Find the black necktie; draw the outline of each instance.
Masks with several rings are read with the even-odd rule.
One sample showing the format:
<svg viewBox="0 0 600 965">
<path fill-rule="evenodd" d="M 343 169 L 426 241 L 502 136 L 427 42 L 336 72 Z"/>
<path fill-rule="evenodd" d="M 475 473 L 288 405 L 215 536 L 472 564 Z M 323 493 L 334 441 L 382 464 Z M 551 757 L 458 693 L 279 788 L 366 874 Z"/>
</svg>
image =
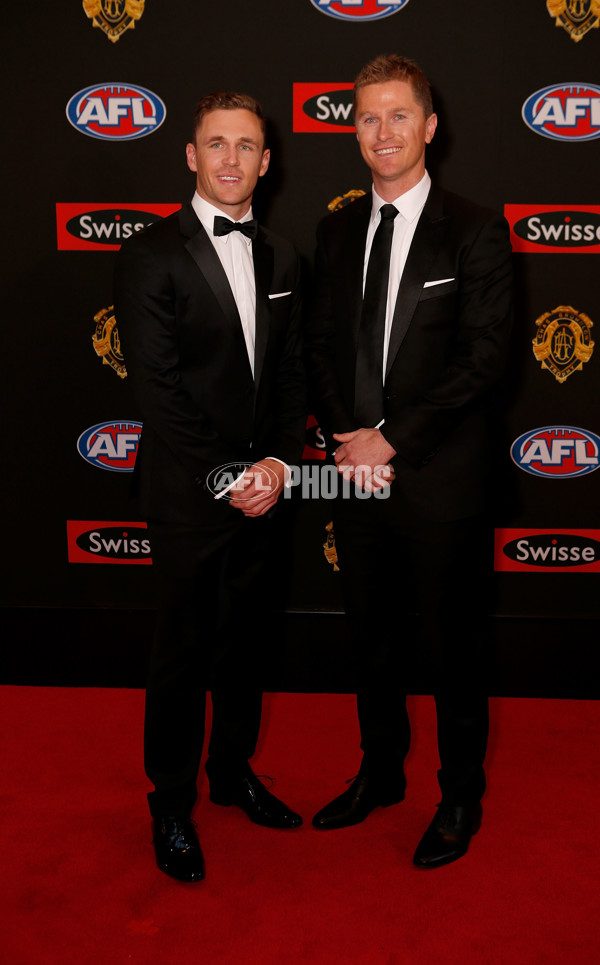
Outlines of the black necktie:
<svg viewBox="0 0 600 965">
<path fill-rule="evenodd" d="M 391 250 L 395 218 L 398 212 L 394 205 L 385 203 L 380 210 L 381 220 L 373 239 L 367 270 L 357 348 L 355 383 L 355 415 L 358 427 L 376 427 L 383 417 L 383 355 L 386 311 Z"/>
<path fill-rule="evenodd" d="M 225 217 L 215 216 L 214 220 L 213 233 L 216 236 L 224 236 L 235 230 L 242 232 L 245 236 L 251 239 L 256 239 L 258 228 L 258 224 L 255 219 L 244 222 L 235 222 Z"/>
</svg>

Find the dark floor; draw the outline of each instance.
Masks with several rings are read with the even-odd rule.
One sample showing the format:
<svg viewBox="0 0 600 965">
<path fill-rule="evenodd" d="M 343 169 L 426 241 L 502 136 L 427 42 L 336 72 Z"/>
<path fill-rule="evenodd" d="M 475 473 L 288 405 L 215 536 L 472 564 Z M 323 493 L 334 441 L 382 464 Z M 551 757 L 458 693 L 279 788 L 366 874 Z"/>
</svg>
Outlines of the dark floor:
<svg viewBox="0 0 600 965">
<path fill-rule="evenodd" d="M 2 610 L 3 639 L 0 678 L 2 684 L 54 686 L 143 687 L 154 618 L 151 610 L 57 609 L 13 608 Z M 551 620 L 502 617 L 491 622 L 487 652 L 489 693 L 498 696 L 595 699 L 600 697 L 599 620 Z M 272 618 L 269 637 L 273 640 L 266 662 L 264 689 L 268 691 L 309 692 L 354 692 L 357 680 L 348 651 L 348 632 L 343 614 L 310 613 L 276 613 Z M 426 667 L 414 666 L 406 690 L 415 693 L 429 693 Z M 403 634 L 411 634 L 410 622 L 404 621 Z"/>
</svg>

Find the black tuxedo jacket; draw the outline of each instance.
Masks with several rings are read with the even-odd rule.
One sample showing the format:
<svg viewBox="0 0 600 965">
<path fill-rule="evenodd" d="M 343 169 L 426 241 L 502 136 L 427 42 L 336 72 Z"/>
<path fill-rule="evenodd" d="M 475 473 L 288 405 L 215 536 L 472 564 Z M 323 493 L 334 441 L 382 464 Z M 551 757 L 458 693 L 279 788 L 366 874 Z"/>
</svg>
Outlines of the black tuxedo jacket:
<svg viewBox="0 0 600 965">
<path fill-rule="evenodd" d="M 398 453 L 393 461 L 397 485 L 414 509 L 428 518 L 451 520 L 478 512 L 484 507 L 489 441 L 485 413 L 490 387 L 497 381 L 505 365 L 510 331 L 512 296 L 511 250 L 507 225 L 502 217 L 433 186 L 417 225 L 397 295 L 384 384 L 385 422 L 381 431 Z M 314 410 L 329 443 L 332 433 L 358 429 L 353 415 L 356 350 L 361 311 L 364 252 L 372 202 L 371 193 L 321 221 L 318 231 L 316 294 L 307 341 Z"/>
<path fill-rule="evenodd" d="M 118 254 L 115 281 L 115 313 L 127 367 L 144 424 L 136 465 L 142 511 L 148 519 L 186 523 L 214 522 L 234 515 L 224 501 L 215 501 L 202 485 L 210 471 L 227 462 L 255 461 L 271 455 L 291 464 L 300 458 L 304 439 L 305 411 L 303 367 L 301 362 L 299 260 L 291 244 L 261 227 L 253 245 L 256 291 L 255 369 L 252 375 L 239 315 L 228 280 L 209 238 L 189 202 L 178 212 L 128 239 Z"/>
</svg>

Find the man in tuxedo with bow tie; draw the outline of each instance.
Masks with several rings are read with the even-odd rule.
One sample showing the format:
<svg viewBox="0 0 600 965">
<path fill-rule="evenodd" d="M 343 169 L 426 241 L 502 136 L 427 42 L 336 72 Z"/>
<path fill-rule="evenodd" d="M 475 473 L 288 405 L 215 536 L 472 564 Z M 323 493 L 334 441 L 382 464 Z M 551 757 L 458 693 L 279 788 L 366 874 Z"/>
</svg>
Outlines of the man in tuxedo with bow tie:
<svg viewBox="0 0 600 965">
<path fill-rule="evenodd" d="M 360 71 L 355 83 L 355 123 L 360 151 L 372 174 L 373 191 L 322 221 L 318 232 L 316 300 L 307 339 L 314 408 L 338 468 L 346 479 L 363 478 L 363 488 L 386 498 L 338 498 L 335 509 L 335 534 L 347 608 L 357 640 L 359 693 L 357 698 L 363 760 L 351 787 L 316 814 L 312 823 L 323 831 L 362 822 L 374 808 L 401 802 L 405 792 L 404 760 L 411 740 L 406 706 L 407 666 L 415 649 L 429 674 L 437 709 L 441 803 L 414 856 L 416 866 L 433 869 L 463 856 L 481 820 L 488 713 L 479 652 L 486 569 L 491 569 L 486 505 L 489 437 L 486 416 L 491 390 L 501 375 L 507 355 L 511 313 L 511 253 L 507 225 L 502 218 L 432 184 L 425 167 L 425 149 L 434 137 L 437 123 L 427 79 L 417 65 L 395 54 L 377 57 Z"/>
<path fill-rule="evenodd" d="M 130 238 L 117 258 L 115 293 L 116 315 L 130 377 L 144 425 L 135 469 L 142 511 L 148 523 L 156 581 L 158 620 L 148 677 L 145 723 L 145 767 L 154 788 L 148 796 L 154 827 L 154 843 L 158 868 L 178 879 L 196 882 L 204 877 L 203 857 L 191 816 L 204 737 L 205 692 L 211 688 L 213 717 L 206 768 L 213 803 L 240 806 L 253 822 L 275 828 L 297 828 L 302 819 L 268 791 L 249 766 L 259 733 L 262 696 L 256 677 L 261 641 L 269 637 L 263 610 L 270 589 L 266 572 L 273 512 L 285 484 L 289 466 L 301 457 L 305 422 L 304 379 L 301 359 L 299 261 L 291 244 L 255 223 L 251 207 L 254 188 L 270 164 L 262 108 L 251 96 L 218 91 L 202 98 L 195 109 L 193 141 L 186 148 L 187 164 L 196 177 L 195 197 L 175 214 Z M 239 479 L 229 493 L 218 481 Z M 214 473 L 225 465 L 230 474 Z"/>
</svg>

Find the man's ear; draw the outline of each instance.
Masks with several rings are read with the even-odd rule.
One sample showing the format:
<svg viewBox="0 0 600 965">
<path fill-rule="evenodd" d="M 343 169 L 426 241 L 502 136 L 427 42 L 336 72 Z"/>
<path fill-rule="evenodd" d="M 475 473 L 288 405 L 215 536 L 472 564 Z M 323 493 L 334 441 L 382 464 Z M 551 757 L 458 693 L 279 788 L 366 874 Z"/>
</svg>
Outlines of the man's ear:
<svg viewBox="0 0 600 965">
<path fill-rule="evenodd" d="M 186 146 L 186 157 L 188 166 L 191 171 L 197 172 L 196 148 L 194 144 L 188 143 Z"/>
<path fill-rule="evenodd" d="M 265 149 L 263 153 L 260 170 L 259 173 L 259 177 L 262 177 L 266 172 L 268 168 L 270 160 L 270 149 Z"/>
<path fill-rule="evenodd" d="M 437 126 L 437 116 L 435 113 L 430 115 L 426 122 L 426 142 L 427 144 L 431 143 L 435 133 Z"/>
</svg>

